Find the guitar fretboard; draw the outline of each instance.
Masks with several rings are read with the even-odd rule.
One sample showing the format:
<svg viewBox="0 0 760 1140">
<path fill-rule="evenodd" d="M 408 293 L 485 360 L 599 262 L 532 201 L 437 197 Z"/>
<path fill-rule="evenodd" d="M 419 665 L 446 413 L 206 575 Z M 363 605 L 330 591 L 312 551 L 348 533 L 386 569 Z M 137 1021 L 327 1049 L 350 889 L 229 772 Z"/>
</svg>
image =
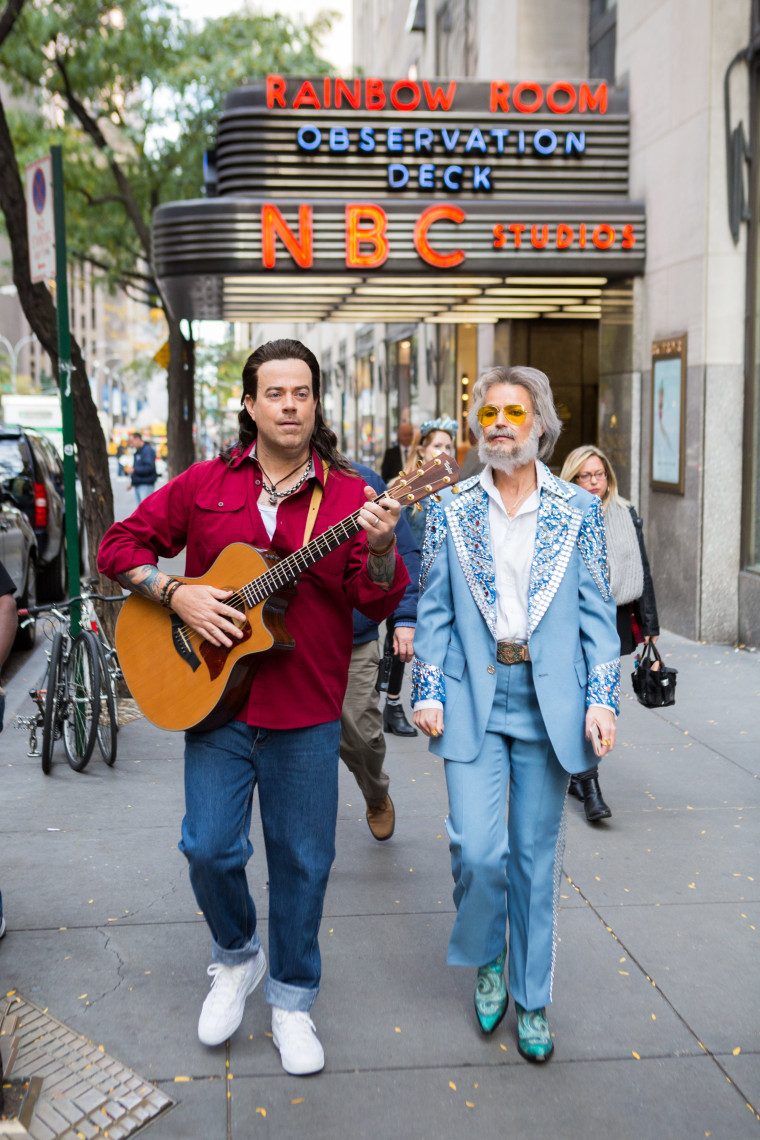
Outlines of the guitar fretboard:
<svg viewBox="0 0 760 1140">
<path fill-rule="evenodd" d="M 312 540 L 305 546 L 278 562 L 266 572 L 244 586 L 240 591 L 246 603 L 247 607 L 251 608 L 263 601 L 278 590 L 292 583 L 298 574 L 313 565 L 344 542 L 351 538 L 361 529 L 358 522 L 359 510 L 336 524 Z M 379 496 L 374 500 L 367 500 L 376 502 L 383 496 Z"/>
</svg>

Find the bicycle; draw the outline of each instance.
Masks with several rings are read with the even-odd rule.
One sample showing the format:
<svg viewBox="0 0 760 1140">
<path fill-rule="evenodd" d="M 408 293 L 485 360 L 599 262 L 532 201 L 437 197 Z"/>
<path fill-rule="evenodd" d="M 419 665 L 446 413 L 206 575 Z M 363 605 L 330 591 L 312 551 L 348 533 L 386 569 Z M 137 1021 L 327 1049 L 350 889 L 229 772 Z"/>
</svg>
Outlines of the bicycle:
<svg viewBox="0 0 760 1140">
<path fill-rule="evenodd" d="M 37 707 L 37 713 L 32 717 L 17 717 L 17 728 L 29 728 L 30 736 L 28 754 L 40 758 L 43 774 L 51 774 L 54 741 L 62 738 L 69 765 L 77 772 L 84 770 L 94 749 L 101 717 L 101 676 L 98 640 L 91 630 L 84 629 L 74 638 L 71 628 L 69 614 L 72 605 L 82 599 L 78 597 L 62 602 L 32 607 L 19 613 L 27 622 L 47 613 L 55 622 L 46 670 L 37 686 L 28 692 Z M 37 752 L 37 735 L 41 728 L 41 748 Z M 45 636 L 52 636 L 49 626 Z"/>
<path fill-rule="evenodd" d="M 106 764 L 113 766 L 117 753 L 117 735 L 119 727 L 117 705 L 119 686 L 123 678 L 116 650 L 107 639 L 91 601 L 123 604 L 127 595 L 103 595 L 93 591 L 92 586 L 97 580 L 90 579 L 85 584 L 80 596 L 82 601 L 81 619 L 82 627 L 94 633 L 99 656 L 101 687 L 100 696 L 101 706 L 98 719 L 97 738 L 99 749 Z"/>
</svg>

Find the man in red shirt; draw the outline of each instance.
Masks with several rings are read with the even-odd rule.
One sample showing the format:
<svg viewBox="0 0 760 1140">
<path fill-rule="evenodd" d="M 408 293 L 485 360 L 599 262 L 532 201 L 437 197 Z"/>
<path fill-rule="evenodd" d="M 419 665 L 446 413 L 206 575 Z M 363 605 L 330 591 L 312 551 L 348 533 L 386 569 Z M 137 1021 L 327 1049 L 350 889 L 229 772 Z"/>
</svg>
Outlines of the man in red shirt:
<svg viewBox="0 0 760 1140">
<path fill-rule="evenodd" d="M 143 501 L 131 517 L 109 529 L 99 550 L 99 569 L 131 590 L 169 607 L 213 645 L 230 647 L 239 636 L 239 611 L 225 604 L 232 591 L 177 581 L 156 568 L 158 556 L 172 557 L 187 546 L 186 575 L 203 575 L 229 543 L 241 542 L 285 556 L 303 547 L 310 509 L 318 501 L 315 537 L 354 514 L 361 529 L 302 573 L 285 616 L 296 647 L 262 653 L 254 683 L 236 719 L 215 730 L 185 732 L 185 813 L 180 848 L 188 859 L 192 886 L 212 935 L 213 960 L 207 971 L 214 979 L 199 1018 L 199 1038 L 206 1045 L 222 1044 L 241 1024 L 245 1001 L 267 970 L 256 926 L 256 910 L 247 885 L 245 866 L 253 850 L 248 837 L 254 787 L 258 787 L 269 877 L 269 970 L 264 993 L 272 1009 L 273 1038 L 287 1072 L 300 1075 L 322 1070 L 325 1056 L 309 1014 L 318 993 L 321 969 L 318 936 L 325 890 L 335 851 L 341 711 L 352 648 L 354 607 L 379 622 L 396 608 L 409 578 L 394 545 L 399 505 L 387 498 L 378 503 L 340 454 L 321 413 L 319 365 L 311 352 L 298 341 L 282 340 L 265 343 L 250 356 L 243 370 L 244 397 L 237 445 L 217 459 L 196 464 Z"/>
</svg>

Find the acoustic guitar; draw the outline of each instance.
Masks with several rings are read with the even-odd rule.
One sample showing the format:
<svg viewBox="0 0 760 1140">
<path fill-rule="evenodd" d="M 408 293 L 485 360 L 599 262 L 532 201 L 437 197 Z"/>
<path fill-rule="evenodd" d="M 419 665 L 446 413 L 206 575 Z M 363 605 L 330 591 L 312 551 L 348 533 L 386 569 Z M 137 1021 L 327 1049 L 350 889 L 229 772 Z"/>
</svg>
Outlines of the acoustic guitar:
<svg viewBox="0 0 760 1140">
<path fill-rule="evenodd" d="M 359 532 L 358 510 L 281 560 L 273 551 L 261 551 L 245 543 L 233 543 L 223 550 L 205 575 L 195 578 L 175 576 L 178 581 L 235 590 L 225 603 L 240 611 L 243 637 L 230 648 L 212 645 L 174 613 L 151 599 L 133 593 L 128 596 L 118 618 L 115 634 L 117 654 L 126 683 L 144 715 L 159 727 L 171 730 L 209 730 L 223 724 L 237 714 L 248 694 L 263 653 L 270 649 L 292 649 L 295 643 L 283 621 L 289 598 L 299 575 Z M 386 495 L 404 505 L 412 504 L 455 482 L 460 472 L 454 459 L 440 454 L 410 477 L 402 475 Z M 385 496 L 376 495 L 374 503 Z"/>
</svg>

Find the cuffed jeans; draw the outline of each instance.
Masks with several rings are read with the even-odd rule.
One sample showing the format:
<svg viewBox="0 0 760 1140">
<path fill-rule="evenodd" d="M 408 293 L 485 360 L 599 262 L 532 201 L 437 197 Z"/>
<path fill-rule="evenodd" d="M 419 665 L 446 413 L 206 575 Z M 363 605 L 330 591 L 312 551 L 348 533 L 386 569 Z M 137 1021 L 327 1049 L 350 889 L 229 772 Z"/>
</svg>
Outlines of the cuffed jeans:
<svg viewBox="0 0 760 1140">
<path fill-rule="evenodd" d="M 494 960 L 504 949 L 507 917 L 509 921 L 509 988 L 513 998 L 528 1010 L 540 1008 L 551 1000 L 555 942 L 555 924 L 564 842 L 564 808 L 569 776 L 560 765 L 547 734 L 535 692 L 530 662 L 511 666 L 497 665 L 497 688 L 482 749 L 473 762 L 444 761 L 449 798 L 449 816 L 447 820 L 457 914 L 449 945 L 447 963 L 480 967 Z"/>
<path fill-rule="evenodd" d="M 268 1003 L 290 1011 L 310 1011 L 319 990 L 321 963 L 318 938 L 325 892 L 335 852 L 340 721 L 299 729 L 280 730 L 257 728 L 234 720 L 215 731 L 185 734 L 185 811 L 180 848 L 188 859 L 192 888 L 211 932 L 214 960 L 234 966 L 254 956 L 259 950 L 255 905 L 249 891 L 245 868 L 253 850 L 249 837 L 254 789 L 257 784 L 269 879 L 269 974 L 264 991 Z"/>
</svg>

